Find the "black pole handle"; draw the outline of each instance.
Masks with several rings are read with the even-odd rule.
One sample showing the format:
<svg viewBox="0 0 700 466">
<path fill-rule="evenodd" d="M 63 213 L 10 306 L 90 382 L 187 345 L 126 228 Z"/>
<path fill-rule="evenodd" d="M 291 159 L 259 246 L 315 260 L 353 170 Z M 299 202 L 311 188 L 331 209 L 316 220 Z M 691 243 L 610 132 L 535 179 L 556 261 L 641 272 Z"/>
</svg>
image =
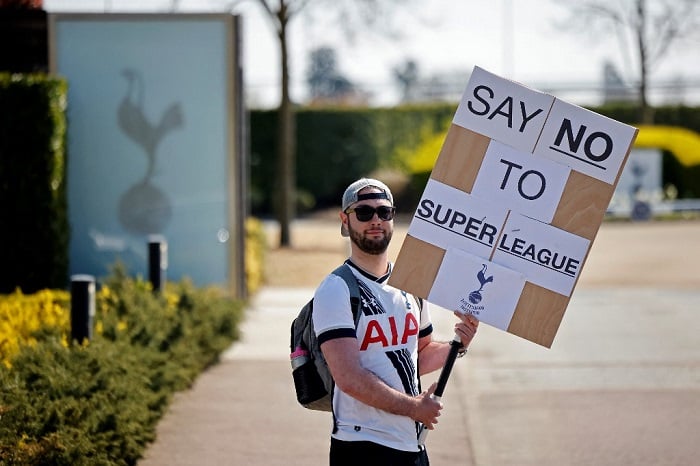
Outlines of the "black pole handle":
<svg viewBox="0 0 700 466">
<path fill-rule="evenodd" d="M 450 349 L 437 382 L 436 388 L 432 396 L 433 399 L 438 400 L 442 397 L 455 362 L 458 356 L 460 350 L 463 346 L 459 337 L 456 334 L 451 342 L 450 340 Z M 421 425 L 418 437 L 418 441 L 419 445 L 424 445 L 429 431 L 424 425 Z"/>
<path fill-rule="evenodd" d="M 463 347 L 460 338 L 456 336 L 450 343 L 450 350 L 440 374 L 434 394 L 434 397 L 441 398 L 443 394 L 454 364 L 458 356 L 459 350 Z"/>
</svg>

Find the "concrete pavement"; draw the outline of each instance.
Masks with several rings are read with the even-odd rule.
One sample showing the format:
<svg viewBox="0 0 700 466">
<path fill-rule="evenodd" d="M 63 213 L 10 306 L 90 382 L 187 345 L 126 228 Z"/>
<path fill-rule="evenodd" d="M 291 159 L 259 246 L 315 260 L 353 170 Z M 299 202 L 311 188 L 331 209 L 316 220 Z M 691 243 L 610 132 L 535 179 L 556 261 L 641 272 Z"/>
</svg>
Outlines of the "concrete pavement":
<svg viewBox="0 0 700 466">
<path fill-rule="evenodd" d="M 437 429 L 430 433 L 427 441 L 432 465 L 524 466 L 573 465 L 691 465 L 700 462 L 700 338 L 700 290 L 639 287 L 583 289 L 576 289 L 552 348 L 546 349 L 483 324 L 468 356 L 457 361 L 443 399 L 445 406 Z M 222 362 L 200 376 L 191 390 L 178 394 L 158 427 L 156 442 L 150 446 L 139 466 L 218 465 L 326 465 L 331 415 L 309 411 L 296 404 L 288 359 L 289 322 L 314 290 L 305 288 L 264 288 L 252 302 L 243 327 L 243 338 L 222 355 Z M 450 340 L 454 318 L 450 312 L 432 307 L 437 337 Z M 438 376 L 434 374 L 424 379 L 424 387 Z"/>
</svg>

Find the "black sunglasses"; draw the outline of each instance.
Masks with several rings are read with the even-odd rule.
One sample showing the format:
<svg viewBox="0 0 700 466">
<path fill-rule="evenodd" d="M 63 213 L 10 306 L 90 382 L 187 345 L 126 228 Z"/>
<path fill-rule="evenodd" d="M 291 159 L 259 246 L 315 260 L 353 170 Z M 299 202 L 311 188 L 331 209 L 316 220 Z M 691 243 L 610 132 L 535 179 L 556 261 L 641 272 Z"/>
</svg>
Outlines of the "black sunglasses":
<svg viewBox="0 0 700 466">
<path fill-rule="evenodd" d="M 362 222 L 370 221 L 376 213 L 381 220 L 388 221 L 393 219 L 395 212 L 395 207 L 384 206 L 380 206 L 376 208 L 368 205 L 360 205 L 354 208 L 348 209 L 344 212 L 348 214 L 355 212 L 357 219 Z"/>
</svg>

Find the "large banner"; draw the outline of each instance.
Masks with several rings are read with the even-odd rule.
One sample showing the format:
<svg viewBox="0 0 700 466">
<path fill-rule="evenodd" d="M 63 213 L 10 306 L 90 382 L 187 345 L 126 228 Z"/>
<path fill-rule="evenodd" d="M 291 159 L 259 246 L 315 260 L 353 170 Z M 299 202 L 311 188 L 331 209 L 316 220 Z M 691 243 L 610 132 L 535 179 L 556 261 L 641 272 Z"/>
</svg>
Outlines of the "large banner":
<svg viewBox="0 0 700 466">
<path fill-rule="evenodd" d="M 199 285 L 219 285 L 237 295 L 245 293 L 243 252 L 246 180 L 242 135 L 243 106 L 237 17 L 221 14 L 51 14 L 50 19 L 50 70 L 67 78 L 69 84 L 68 103 L 68 196 L 71 231 L 70 273 L 104 276 L 115 262 L 123 262 L 131 273 L 146 276 L 148 263 L 147 248 L 150 235 L 164 236 L 168 244 L 168 279 L 177 280 L 187 276 Z"/>
<path fill-rule="evenodd" d="M 412 293 L 445 308 L 471 313 L 481 321 L 550 348 L 637 133 L 637 129 L 505 79 L 475 67 L 413 218 L 388 284 Z"/>
</svg>

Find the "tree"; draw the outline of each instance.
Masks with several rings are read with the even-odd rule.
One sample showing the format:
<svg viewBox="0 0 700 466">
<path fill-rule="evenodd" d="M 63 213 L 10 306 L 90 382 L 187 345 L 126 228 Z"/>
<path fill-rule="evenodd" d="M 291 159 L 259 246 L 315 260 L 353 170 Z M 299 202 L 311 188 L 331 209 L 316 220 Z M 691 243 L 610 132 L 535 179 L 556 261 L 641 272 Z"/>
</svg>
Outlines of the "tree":
<svg viewBox="0 0 700 466">
<path fill-rule="evenodd" d="M 395 79 L 402 89 L 402 102 L 409 102 L 415 100 L 416 96 L 416 89 L 419 79 L 419 68 L 417 62 L 410 58 L 405 60 L 402 64 L 393 68 L 393 74 Z"/>
<path fill-rule="evenodd" d="M 279 190 L 276 194 L 276 209 L 277 219 L 280 225 L 280 246 L 291 246 L 291 222 L 295 215 L 296 173 L 296 122 L 290 94 L 289 53 L 289 23 L 306 5 L 311 0 L 278 0 L 276 6 L 274 0 L 256 0 L 263 8 L 272 22 L 278 39 L 281 55 L 281 98 L 278 110 L 278 120 L 277 173 Z"/>
<path fill-rule="evenodd" d="M 313 50 L 310 55 L 310 64 L 306 78 L 309 89 L 312 102 L 334 102 L 341 101 L 355 93 L 355 86 L 346 78 L 341 73 L 338 69 L 335 50 L 329 47 L 320 47 Z"/>
<path fill-rule="evenodd" d="M 278 114 L 277 178 L 279 187 L 276 204 L 276 216 L 280 226 L 280 246 L 285 247 L 291 246 L 291 222 L 295 215 L 296 181 L 296 158 L 295 119 L 294 108 L 290 98 L 289 49 L 289 29 L 291 21 L 313 6 L 323 7 L 324 20 L 332 21 L 350 36 L 359 26 L 370 27 L 376 25 L 381 20 L 385 20 L 382 25 L 388 33 L 392 33 L 391 18 L 386 12 L 395 4 L 408 8 L 408 2 L 404 0 L 256 0 L 271 21 L 280 47 L 281 57 L 281 97 Z M 232 7 L 244 0 L 234 0 L 228 4 Z"/>
<path fill-rule="evenodd" d="M 587 0 L 576 3 L 570 7 L 572 17 L 568 24 L 577 24 L 585 28 L 592 34 L 606 33 L 605 28 L 612 25 L 617 35 L 623 55 L 634 54 L 637 68 L 636 74 L 638 94 L 639 118 L 642 123 L 653 123 L 653 113 L 648 101 L 648 93 L 650 74 L 676 42 L 698 32 L 700 24 L 700 9 L 696 0 L 620 0 L 613 2 L 609 0 Z"/>
</svg>

